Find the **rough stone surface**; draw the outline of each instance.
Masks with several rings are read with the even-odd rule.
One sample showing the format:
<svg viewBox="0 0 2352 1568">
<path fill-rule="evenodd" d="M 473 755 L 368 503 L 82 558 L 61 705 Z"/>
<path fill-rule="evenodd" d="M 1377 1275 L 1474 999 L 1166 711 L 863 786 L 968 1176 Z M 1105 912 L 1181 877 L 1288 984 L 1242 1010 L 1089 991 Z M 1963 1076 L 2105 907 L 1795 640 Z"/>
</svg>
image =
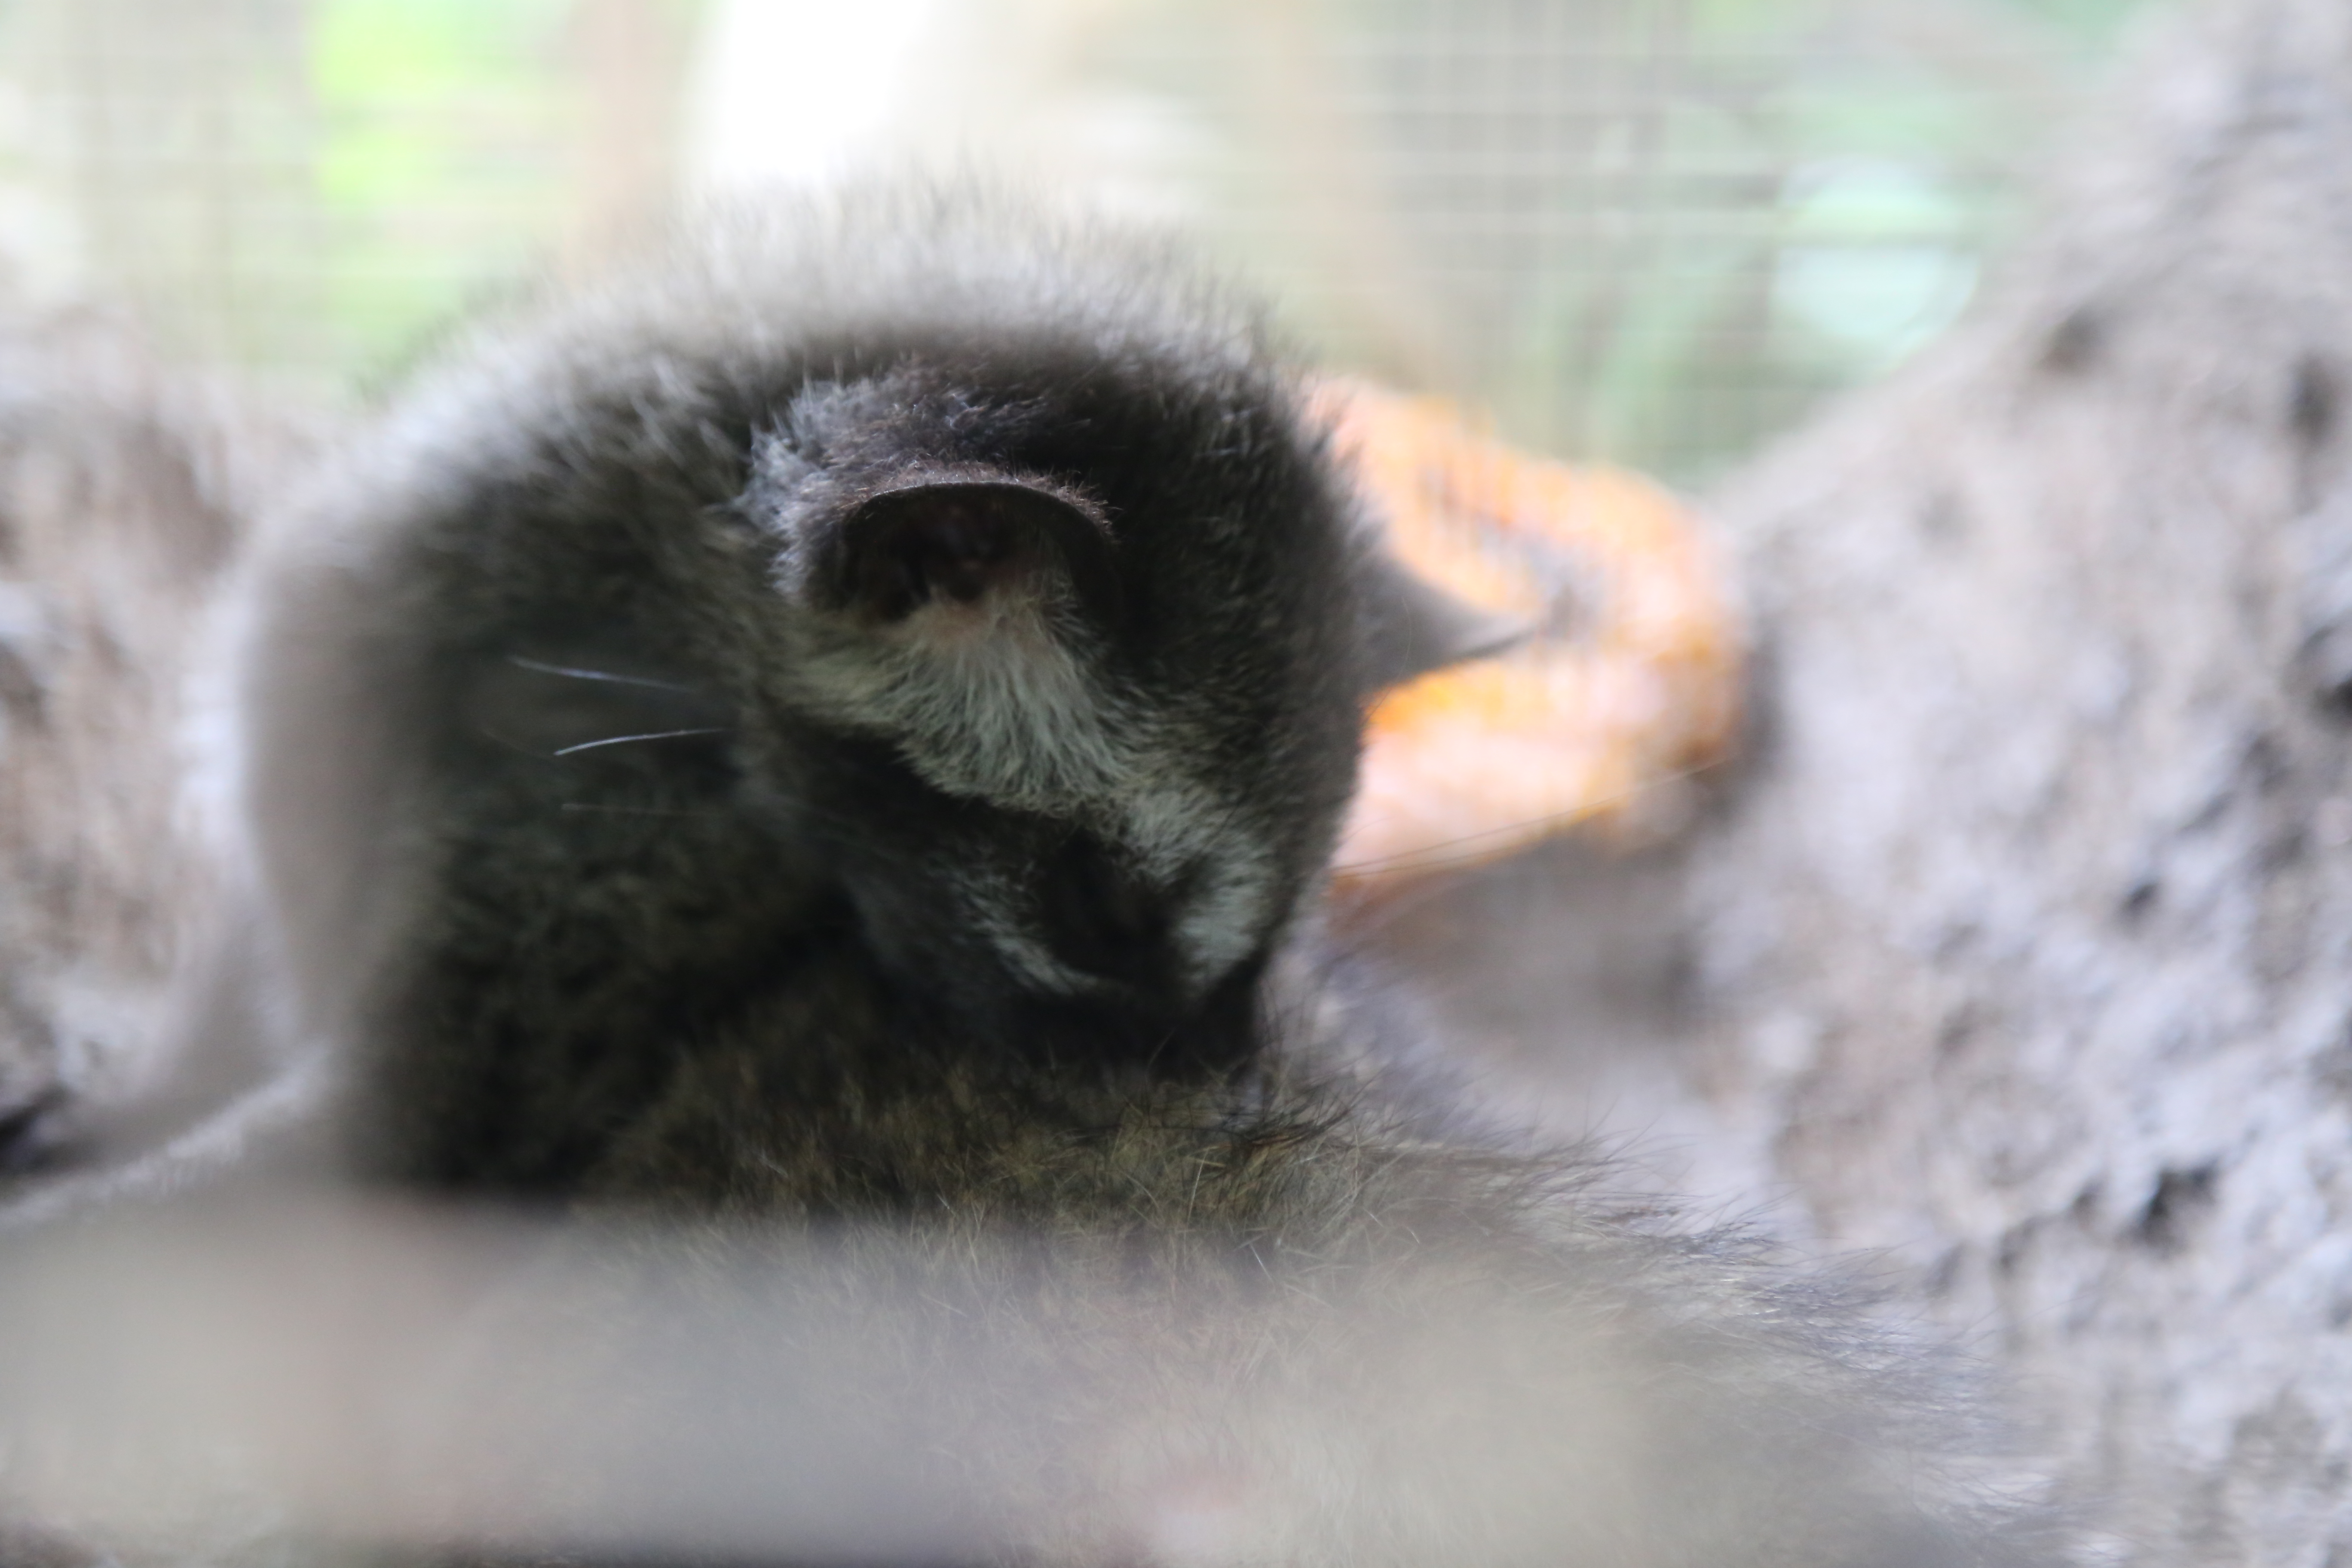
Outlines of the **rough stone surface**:
<svg viewBox="0 0 2352 1568">
<path fill-rule="evenodd" d="M 2245 0 L 2197 11 L 2149 56 L 2102 132 L 2059 178 L 2043 231 L 1967 326 L 1894 381 L 1856 398 L 1732 484 L 1717 509 L 1739 549 L 1759 637 L 1759 729 L 1713 819 L 1680 846 L 1597 873 L 1570 856 L 1446 896 L 1400 922 L 1413 942 L 1475 948 L 1460 1016 L 1549 1063 L 1556 1117 L 1625 1138 L 1665 1174 L 1823 1250 L 1881 1249 L 1913 1305 L 2005 1359 L 2064 1454 L 2072 1489 L 2120 1550 L 2145 1560 L 2319 1565 L 2352 1559 L 2352 8 L 2336 0 Z M 1612 932 L 1614 986 L 1551 981 L 1542 949 L 1599 926 Z"/>
<path fill-rule="evenodd" d="M 0 1176 L 51 1163 L 78 1136 L 83 1106 L 134 1093 L 158 1071 L 159 1023 L 216 868 L 186 782 L 195 712 L 190 683 L 215 589 L 240 552 L 253 485 L 301 442 L 294 426 L 267 426 L 192 377 L 160 371 L 125 323 L 79 310 L 0 325 Z"/>
</svg>

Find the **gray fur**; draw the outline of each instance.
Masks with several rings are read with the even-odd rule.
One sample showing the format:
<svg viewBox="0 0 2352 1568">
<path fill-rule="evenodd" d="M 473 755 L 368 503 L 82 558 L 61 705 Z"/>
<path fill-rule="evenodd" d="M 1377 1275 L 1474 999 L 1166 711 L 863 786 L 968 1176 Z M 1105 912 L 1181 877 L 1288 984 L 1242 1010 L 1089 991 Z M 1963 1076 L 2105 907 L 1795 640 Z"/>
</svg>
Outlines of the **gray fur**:
<svg viewBox="0 0 2352 1568">
<path fill-rule="evenodd" d="M 164 1121 L 217 1096 L 182 1069 L 178 1050 L 199 1012 L 216 1004 L 206 971 L 236 964 L 218 948 L 236 940 L 211 919 L 226 890 L 213 809 L 189 787 L 208 709 L 192 679 L 222 583 L 233 573 L 255 497 L 310 442 L 307 426 L 158 368 L 123 322 L 83 310 L 29 319 L 0 310 L 0 1179 L 75 1163 L 100 1135 L 99 1110 L 137 1100 Z M 194 1078 L 241 1079 L 269 1071 L 232 1039 Z"/>
<path fill-rule="evenodd" d="M 1222 1070 L 1252 1057 L 1255 981 L 1321 866 L 1351 783 L 1363 661 L 1355 580 L 1363 534 L 1247 317 L 1191 297 L 1167 263 L 1087 245 L 1015 245 L 976 213 L 869 214 L 814 248 L 801 229 L 741 222 L 657 264 L 656 284 L 626 284 L 478 344 L 395 410 L 339 479 L 286 518 L 249 651 L 251 819 L 308 1028 L 355 1044 L 371 1082 L 364 1159 L 426 1183 L 557 1190 L 581 1182 L 691 1064 L 662 1035 L 719 1038 L 795 987 L 789 972 L 857 973 L 860 1014 L 837 1048 L 893 1062 L 929 1037 L 1055 1093 L 1074 1059 L 1122 1082 Z M 1086 536 L 1043 552 L 972 604 L 938 596 L 887 617 L 827 586 L 863 508 L 990 485 Z M 514 742 L 602 701 L 617 744 Z"/>
<path fill-rule="evenodd" d="M 1398 641 L 1434 647 L 1375 570 L 1351 499 L 1253 318 L 1151 251 L 961 204 L 901 198 L 747 217 L 694 235 L 611 288 L 487 330 L 420 384 L 278 520 L 244 642 L 243 795 L 291 1025 L 341 1064 L 344 1155 L 363 1178 L 407 1188 L 770 1226 L 819 1217 L 912 1245 L 927 1289 L 1014 1324 L 1066 1320 L 1036 1353 L 1085 1358 L 1139 1333 L 1139 1380 L 1190 1365 L 1195 1334 L 1213 1363 L 1346 1377 L 1343 1299 L 1436 1323 L 1455 1309 L 1557 1324 L 1561 1345 L 1622 1347 L 1611 1393 L 1650 1413 L 1529 1426 L 1515 1405 L 1513 1464 L 1457 1476 L 1444 1458 L 1267 1461 L 1302 1488 L 1285 1562 L 1371 1561 L 1392 1509 L 1414 1560 L 1553 1562 L 1817 1563 L 2012 1562 L 2031 1554 L 2007 1515 L 1972 1504 L 1935 1462 L 1934 1406 L 1832 1296 L 1792 1285 L 1731 1237 L 1692 1236 L 1587 1196 L 1588 1164 L 1447 1143 L 1412 1129 L 1358 1020 L 1379 1004 L 1336 984 L 1302 933 L 1353 777 L 1361 706 Z M 1494 1510 L 1557 1464 L 1595 1501 L 1587 1525 L 1517 1540 Z M 1464 1361 L 1478 1376 L 1579 1395 L 1523 1324 Z M 1207 1270 L 1235 1316 L 1118 1308 L 1144 1279 Z M 1132 1547 L 1076 1531 L 1015 1545 L 1037 1560 L 1097 1561 Z M 1058 1237 L 1044 1262 L 991 1238 Z"/>
</svg>

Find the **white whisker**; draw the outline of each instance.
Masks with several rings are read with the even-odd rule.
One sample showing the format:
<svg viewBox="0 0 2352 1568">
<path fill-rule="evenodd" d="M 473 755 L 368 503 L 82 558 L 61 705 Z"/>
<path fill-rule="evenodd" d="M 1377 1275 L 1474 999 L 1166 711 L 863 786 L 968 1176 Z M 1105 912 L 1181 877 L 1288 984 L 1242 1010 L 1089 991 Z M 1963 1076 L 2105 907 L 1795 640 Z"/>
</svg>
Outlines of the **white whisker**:
<svg viewBox="0 0 2352 1568">
<path fill-rule="evenodd" d="M 696 689 L 685 684 L 643 677 L 629 676 L 612 671 L 553 664 L 510 654 L 508 661 L 516 667 L 540 673 L 583 680 L 611 683 L 681 693 L 691 693 Z"/>
<path fill-rule="evenodd" d="M 562 747 L 553 752 L 552 756 L 562 757 L 604 747 L 681 738 L 723 734 L 729 732 L 725 727 L 696 727 L 649 732 L 606 737 Z"/>
<path fill-rule="evenodd" d="M 562 812 L 642 816 L 705 820 L 717 818 L 726 814 L 709 811 L 611 805 L 582 802 L 565 802 L 559 807 Z"/>
</svg>

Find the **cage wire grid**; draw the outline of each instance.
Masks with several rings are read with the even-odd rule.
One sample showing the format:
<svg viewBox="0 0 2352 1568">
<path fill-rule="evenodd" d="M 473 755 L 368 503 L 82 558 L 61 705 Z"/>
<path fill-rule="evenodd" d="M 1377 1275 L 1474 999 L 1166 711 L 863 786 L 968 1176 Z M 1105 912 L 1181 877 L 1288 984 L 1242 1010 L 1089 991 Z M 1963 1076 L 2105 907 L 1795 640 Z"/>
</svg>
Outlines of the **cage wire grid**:
<svg viewBox="0 0 2352 1568">
<path fill-rule="evenodd" d="M 923 153 L 1013 168 L 1170 217 L 1273 293 L 1292 332 L 1333 363 L 1488 409 L 1503 433 L 1548 451 L 1625 460 L 1685 483 L 1704 481 L 1831 393 L 1897 363 L 1960 311 L 2025 201 L 2031 160 L 2105 68 L 2142 0 L 894 0 L 916 46 L 899 61 L 823 58 L 809 0 L 16 0 L 0 12 L 0 261 L 16 295 L 110 300 L 140 310 L 175 352 L 330 391 L 370 384 L 467 303 L 539 268 L 588 266 L 612 234 L 707 185 L 710 153 L 686 134 L 711 79 L 701 53 L 738 9 L 768 6 L 776 94 L 818 73 L 866 73 L 914 110 L 869 132 L 851 161 Z"/>
</svg>

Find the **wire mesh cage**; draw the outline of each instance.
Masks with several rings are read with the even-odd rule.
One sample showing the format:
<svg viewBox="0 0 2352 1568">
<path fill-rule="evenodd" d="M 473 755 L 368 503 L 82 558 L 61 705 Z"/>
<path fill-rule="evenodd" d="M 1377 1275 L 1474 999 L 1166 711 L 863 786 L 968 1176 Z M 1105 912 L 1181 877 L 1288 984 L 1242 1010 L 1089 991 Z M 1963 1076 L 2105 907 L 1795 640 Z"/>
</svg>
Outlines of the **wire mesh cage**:
<svg viewBox="0 0 2352 1568">
<path fill-rule="evenodd" d="M 1327 359 L 1488 409 L 1505 434 L 1547 450 L 1628 460 L 1686 483 L 1706 479 L 1829 393 L 1896 363 L 1962 310 L 2024 198 L 2032 153 L 2102 69 L 2142 0 L 877 0 L 854 11 L 809 0 L 16 0 L 0 22 L 0 252 L 20 292 L 133 303 L 180 352 L 324 387 L 364 385 L 470 300 L 541 268 L 583 265 L 613 234 L 680 199 L 771 180 L 825 179 L 867 163 L 986 165 L 1186 227 L 1276 297 L 1292 331 Z"/>
</svg>

